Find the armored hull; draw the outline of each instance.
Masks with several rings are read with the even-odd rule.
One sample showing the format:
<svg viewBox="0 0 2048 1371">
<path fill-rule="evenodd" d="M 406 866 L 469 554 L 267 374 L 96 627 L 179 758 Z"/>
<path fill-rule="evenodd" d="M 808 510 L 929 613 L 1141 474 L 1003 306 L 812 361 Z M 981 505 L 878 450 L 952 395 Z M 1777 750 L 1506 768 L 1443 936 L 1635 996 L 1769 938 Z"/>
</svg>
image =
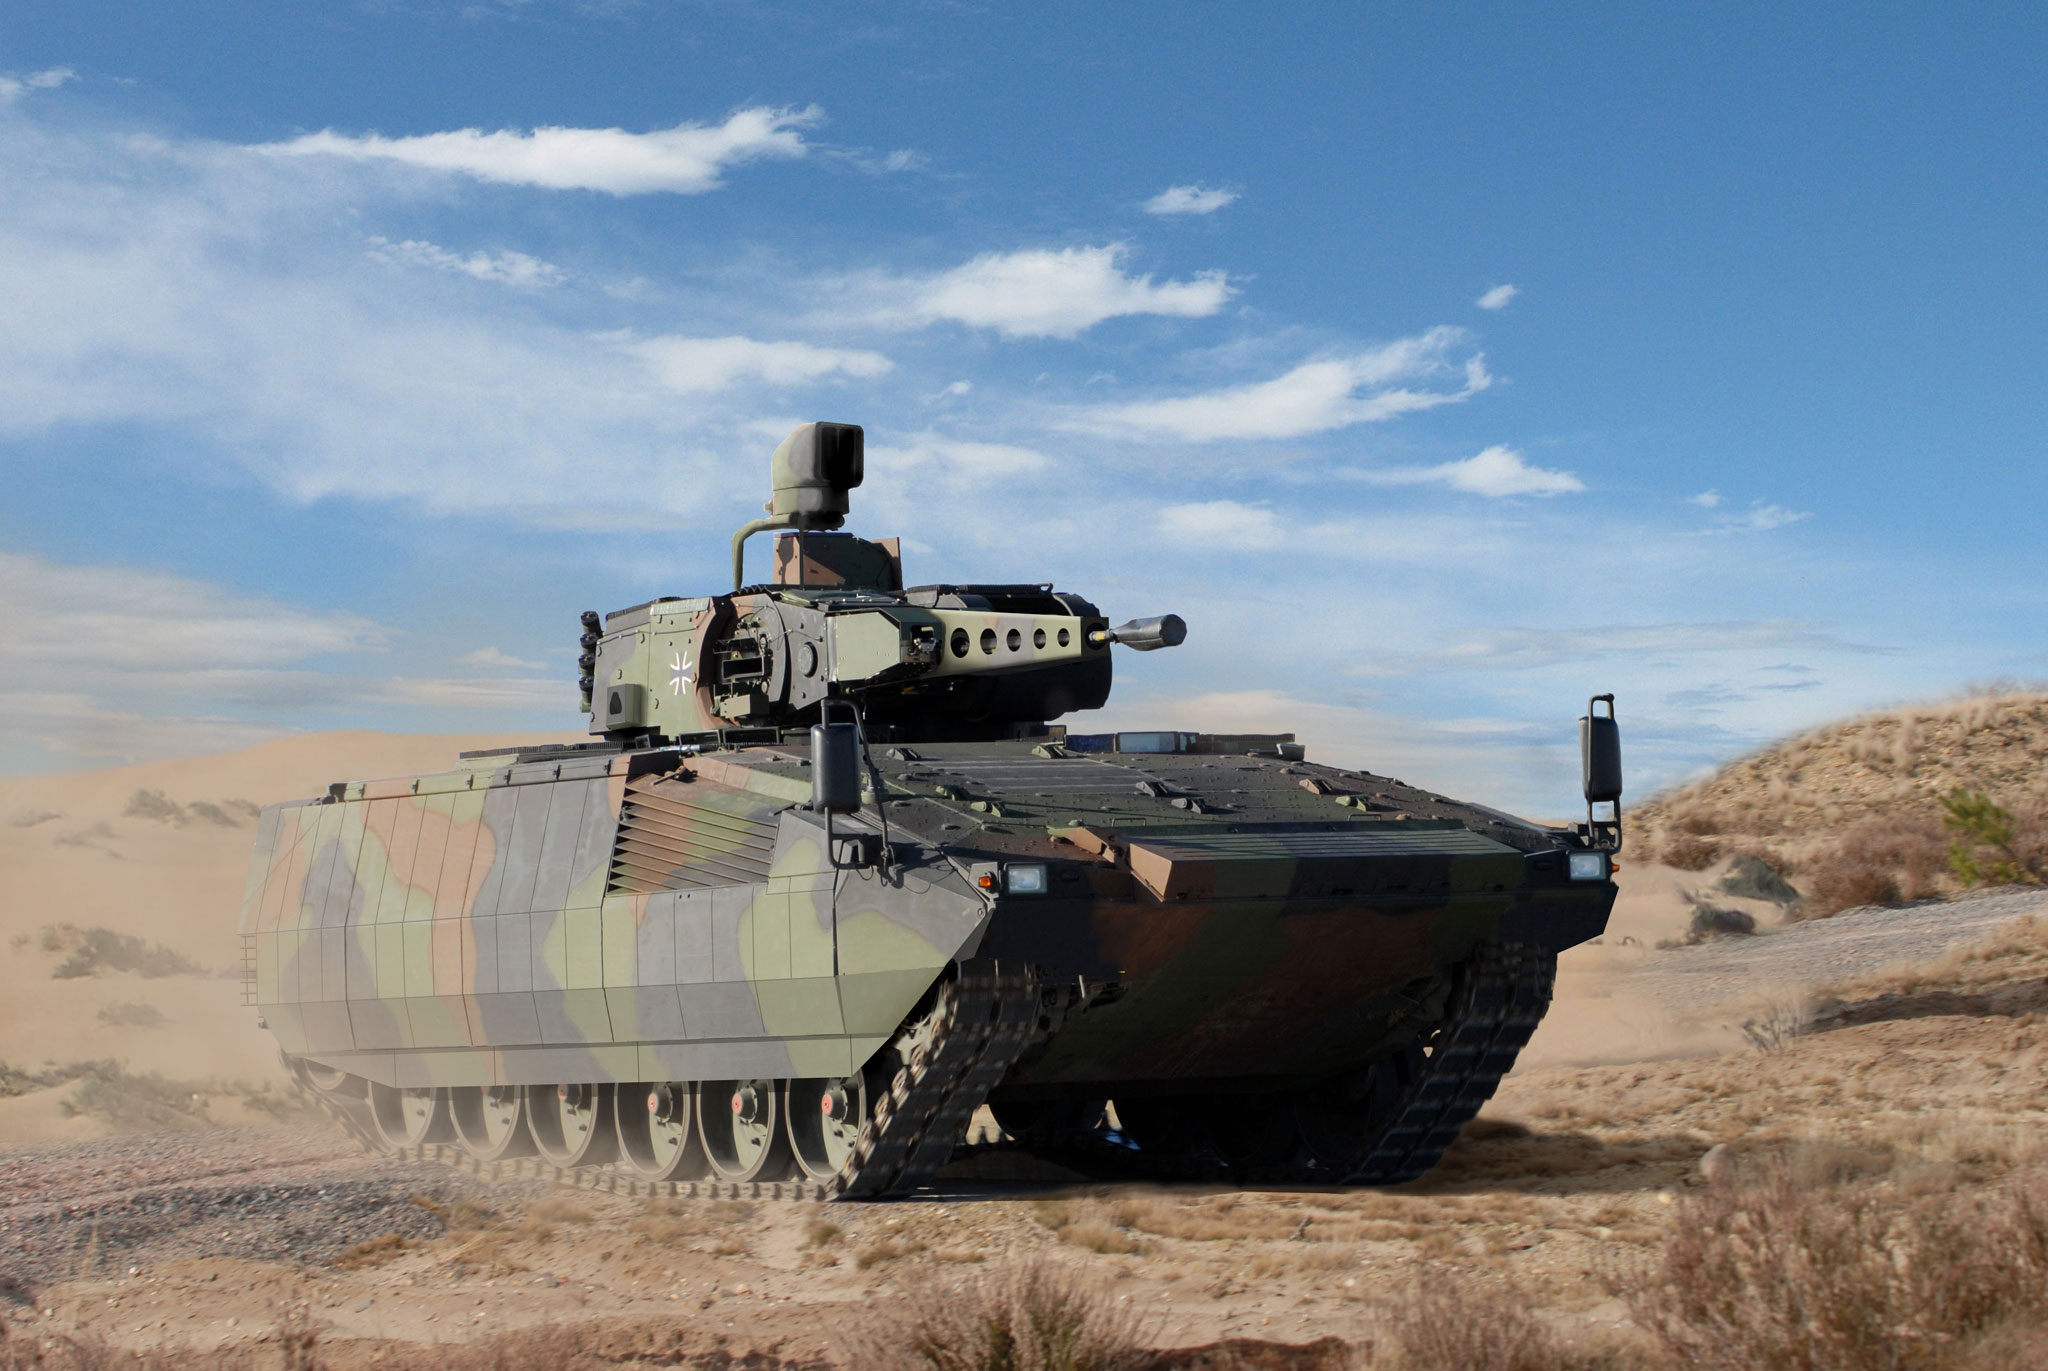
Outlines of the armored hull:
<svg viewBox="0 0 2048 1371">
<path fill-rule="evenodd" d="M 484 1162 L 535 1154 L 558 1168 L 612 1167 L 650 1185 L 790 1182 L 807 1195 L 869 1197 L 913 1191 L 948 1161 L 983 1103 L 1018 1145 L 1110 1174 L 1217 1174 L 1323 1183 L 1399 1181 L 1426 1170 L 1505 1073 L 1547 1006 L 1557 951 L 1599 933 L 1615 898 L 1603 827 L 1545 828 L 1371 774 L 1312 763 L 1288 735 L 1082 734 L 1050 720 L 1108 695 L 1110 644 L 1170 645 L 1179 621 L 1109 627 L 1088 602 L 1035 586 L 896 588 L 893 547 L 825 543 L 785 536 L 776 583 L 585 618 L 591 744 L 470 755 L 434 776 L 334 784 L 322 798 L 266 809 L 242 909 L 246 993 L 300 1078 L 366 1139 L 390 1147 L 448 1146 Z"/>
</svg>

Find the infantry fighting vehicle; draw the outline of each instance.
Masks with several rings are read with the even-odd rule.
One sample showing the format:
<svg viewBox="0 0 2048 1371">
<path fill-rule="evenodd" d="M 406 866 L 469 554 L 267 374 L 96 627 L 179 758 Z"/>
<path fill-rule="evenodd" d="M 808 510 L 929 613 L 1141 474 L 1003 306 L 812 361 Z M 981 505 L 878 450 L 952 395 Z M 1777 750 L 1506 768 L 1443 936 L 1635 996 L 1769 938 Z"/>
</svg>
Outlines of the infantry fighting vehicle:
<svg viewBox="0 0 2048 1371">
<path fill-rule="evenodd" d="M 584 615 L 580 683 L 594 741 L 472 754 L 438 775 L 335 783 L 323 797 L 264 810 L 242 911 L 247 993 L 299 1078 L 367 1141 L 488 1163 L 525 1156 L 671 1190 L 875 1197 L 912 1191 L 948 1162 L 983 1103 L 1016 1146 L 1111 1175 L 1204 1175 L 1296 1183 L 1396 1183 L 1427 1171 L 1507 1071 L 1548 1005 L 1557 951 L 1601 932 L 1613 901 L 1621 774 L 1611 697 L 1581 720 L 1587 823 L 1548 828 L 1373 774 L 1316 763 L 1289 734 L 1085 733 L 1061 721 L 1105 703 L 1117 645 L 1146 652 L 1179 644 L 1186 628 L 1172 615 L 1114 626 L 1083 596 L 1039 584 L 903 584 L 897 544 L 838 533 L 862 475 L 862 429 L 818 422 L 802 426 L 774 452 L 771 512 L 733 538 L 734 590 Z M 744 585 L 746 538 L 776 529 L 770 578 Z"/>
</svg>

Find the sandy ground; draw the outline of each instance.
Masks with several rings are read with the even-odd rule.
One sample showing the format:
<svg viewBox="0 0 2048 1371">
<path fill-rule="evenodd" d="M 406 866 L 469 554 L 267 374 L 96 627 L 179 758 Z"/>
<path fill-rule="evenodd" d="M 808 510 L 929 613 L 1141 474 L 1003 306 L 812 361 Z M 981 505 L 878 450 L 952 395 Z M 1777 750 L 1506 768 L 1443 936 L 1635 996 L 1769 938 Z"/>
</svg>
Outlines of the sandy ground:
<svg viewBox="0 0 2048 1371">
<path fill-rule="evenodd" d="M 677 1204 L 474 1182 L 446 1172 L 363 1157 L 317 1119 L 269 1116 L 223 1089 L 183 1132 L 112 1136 L 106 1119 L 67 1111 L 76 1082 L 0 1100 L 0 1316 L 24 1326 L 92 1331 L 126 1345 L 206 1347 L 264 1340 L 288 1312 L 302 1309 L 341 1358 L 395 1341 L 437 1343 L 544 1322 L 687 1325 L 693 1336 L 797 1363 L 836 1356 L 849 1331 L 885 1320 L 904 1294 L 1046 1256 L 1139 1311 L 1156 1346 L 1193 1346 L 1234 1335 L 1291 1342 L 1371 1336 L 1384 1301 L 1436 1266 L 1519 1285 L 1565 1330 L 1596 1334 L 1625 1322 L 1599 1273 L 1647 1259 L 1710 1146 L 1812 1158 L 1814 1165 L 1966 1179 L 1988 1159 L 2034 1156 L 2048 1132 L 2048 1024 L 2037 1015 L 1948 1015 L 1862 1024 L 1757 1050 L 1739 1032 L 1746 1003 L 1809 993 L 1845 965 L 1877 966 L 1893 947 L 1918 959 L 2030 912 L 2048 913 L 2048 895 L 2031 893 L 1903 911 L 1908 917 L 1789 928 L 1725 946 L 1658 948 L 1682 932 L 1689 911 L 1679 893 L 1713 878 L 1630 862 L 1608 936 L 1563 958 L 1557 1006 L 1501 1094 L 1432 1176 L 1399 1190 L 1316 1193 L 1000 1184 L 952 1175 L 932 1198 L 884 1205 Z M 265 1080 L 273 1059 L 227 978 L 107 973 L 59 982 L 37 936 L 47 923 L 102 925 L 163 942 L 207 967 L 228 968 L 250 824 L 212 821 L 192 808 L 310 793 L 332 778 L 426 768 L 484 740 L 358 736 L 293 739 L 228 757 L 0 784 L 0 920 L 7 995 L 0 998 L 0 1060 L 17 1067 L 110 1056 L 182 1079 Z M 149 1030 L 107 1027 L 100 1012 L 122 1003 L 147 1003 L 165 1022 Z M 184 820 L 131 812 L 136 791 L 160 791 Z"/>
</svg>

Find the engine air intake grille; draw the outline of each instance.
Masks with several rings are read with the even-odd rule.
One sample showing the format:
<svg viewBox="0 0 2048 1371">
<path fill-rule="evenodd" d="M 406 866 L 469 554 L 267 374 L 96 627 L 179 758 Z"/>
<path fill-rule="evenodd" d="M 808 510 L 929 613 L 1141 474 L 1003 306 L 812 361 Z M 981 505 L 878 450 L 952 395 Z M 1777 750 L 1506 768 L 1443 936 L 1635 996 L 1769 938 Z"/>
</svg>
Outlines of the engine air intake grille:
<svg viewBox="0 0 2048 1371">
<path fill-rule="evenodd" d="M 627 783 L 607 892 L 635 894 L 764 882 L 769 872 L 778 830 L 774 803 L 669 776 L 635 778 Z"/>
</svg>

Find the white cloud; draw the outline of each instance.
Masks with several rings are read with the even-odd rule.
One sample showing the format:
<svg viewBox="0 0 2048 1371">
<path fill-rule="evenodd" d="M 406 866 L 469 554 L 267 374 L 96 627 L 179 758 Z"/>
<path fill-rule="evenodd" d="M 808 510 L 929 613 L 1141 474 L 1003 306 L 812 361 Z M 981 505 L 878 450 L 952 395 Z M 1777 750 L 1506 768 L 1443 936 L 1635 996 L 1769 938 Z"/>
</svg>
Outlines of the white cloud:
<svg viewBox="0 0 2048 1371">
<path fill-rule="evenodd" d="M 54 89 L 76 79 L 76 72 L 70 67 L 56 67 L 18 75 L 0 74 L 0 105 L 13 103 L 32 90 Z"/>
<path fill-rule="evenodd" d="M 827 348 L 800 341 L 763 341 L 740 336 L 705 338 L 662 336 L 644 339 L 621 338 L 623 348 L 645 361 L 659 383 L 673 392 L 696 393 L 725 390 L 746 379 L 778 386 L 804 384 L 835 375 L 869 378 L 885 375 L 894 364 L 882 354 L 864 350 Z"/>
<path fill-rule="evenodd" d="M 104 565 L 67 565 L 30 555 L 0 552 L 0 641 L 7 642 L 9 671 L 45 682 L 83 671 L 138 673 L 138 685 L 156 674 L 282 665 L 325 654 L 362 651 L 382 645 L 384 632 L 368 620 L 349 615 L 317 613 L 160 572 Z"/>
<path fill-rule="evenodd" d="M 1423 468 L 1361 472 L 1358 478 L 1372 484 L 1391 485 L 1442 484 L 1458 490 L 1491 498 L 1532 495 L 1545 496 L 1584 491 L 1584 483 L 1570 472 L 1530 466 L 1515 449 L 1496 444 L 1469 458 Z"/>
<path fill-rule="evenodd" d="M 1812 517 L 1811 512 L 1795 511 L 1779 505 L 1756 500 L 1747 512 L 1730 520 L 1727 526 L 1733 529 L 1745 531 L 1768 531 L 1783 527 Z"/>
<path fill-rule="evenodd" d="M 1217 500 L 1167 506 L 1158 512 L 1158 529 L 1171 542 L 1198 549 L 1215 548 L 1248 551 L 1271 549 L 1282 545 L 1286 532 L 1280 517 L 1269 508 L 1228 500 Z"/>
<path fill-rule="evenodd" d="M 1478 308 L 1490 311 L 1497 311 L 1504 308 L 1522 292 L 1513 284 L 1503 284 L 1488 289 L 1474 302 Z"/>
<path fill-rule="evenodd" d="M 1797 511 L 1757 498 L 1746 511 L 1722 514 L 1712 526 L 1696 531 L 1710 536 L 1754 532 L 1769 532 L 1811 518 L 1811 511 Z M 1724 503 L 1719 493 L 1711 491 L 1702 496 L 1692 497 L 1691 502 L 1711 510 Z"/>
<path fill-rule="evenodd" d="M 1236 292 L 1221 271 L 1199 272 L 1190 280 L 1156 282 L 1151 275 L 1133 276 L 1124 271 L 1124 244 L 984 254 L 948 271 L 920 278 L 860 283 L 858 288 L 876 299 L 864 313 L 867 322 L 886 326 L 919 325 L 948 321 L 993 328 L 1006 337 L 1072 338 L 1106 319 L 1134 314 L 1194 318 L 1213 316 Z"/>
<path fill-rule="evenodd" d="M 820 110 L 755 107 L 738 110 L 721 125 L 685 123 L 639 134 L 616 128 L 539 127 L 530 131 L 466 129 L 394 138 L 373 134 L 353 136 L 326 130 L 262 148 L 280 155 L 335 157 L 359 161 L 388 161 L 425 169 L 466 175 L 485 181 L 550 189 L 587 189 L 621 196 L 654 192 L 693 194 L 717 188 L 725 168 L 764 157 L 801 157 L 807 149 L 801 131 L 821 119 Z"/>
<path fill-rule="evenodd" d="M 1240 198 L 1238 192 L 1190 184 L 1170 186 L 1144 203 L 1145 211 L 1155 215 L 1207 215 L 1226 207 Z"/>
<path fill-rule="evenodd" d="M 1073 427 L 1119 436 L 1200 441 L 1289 438 L 1385 419 L 1466 399 L 1491 385 L 1482 356 L 1476 353 L 1454 368 L 1445 355 L 1466 337 L 1461 330 L 1441 326 L 1369 351 L 1305 363 L 1274 379 L 1189 396 L 1088 408 L 1074 417 Z M 1394 383 L 1462 373 L 1462 386 L 1446 390 L 1416 390 Z"/>
<path fill-rule="evenodd" d="M 514 657 L 491 645 L 468 653 L 457 659 L 462 664 L 482 669 L 503 670 L 545 670 L 545 663 Z"/>
<path fill-rule="evenodd" d="M 522 287 L 542 287 L 558 285 L 565 279 L 560 269 L 540 259 L 512 250 L 490 253 L 479 251 L 463 255 L 424 240 L 392 241 L 380 236 L 368 238 L 369 255 L 375 260 L 396 265 L 414 266 L 463 274 L 478 280 Z"/>
<path fill-rule="evenodd" d="M 1688 502 L 1701 507 L 1711 509 L 1720 506 L 1725 499 L 1718 490 L 1710 489 L 1698 494 L 1688 497 Z"/>
<path fill-rule="evenodd" d="M 1050 458 L 1036 450 L 1017 445 L 960 440 L 924 435 L 903 446 L 868 446 L 865 460 L 873 470 L 900 473 L 941 472 L 952 477 L 988 480 L 1041 473 L 1053 465 Z"/>
</svg>

